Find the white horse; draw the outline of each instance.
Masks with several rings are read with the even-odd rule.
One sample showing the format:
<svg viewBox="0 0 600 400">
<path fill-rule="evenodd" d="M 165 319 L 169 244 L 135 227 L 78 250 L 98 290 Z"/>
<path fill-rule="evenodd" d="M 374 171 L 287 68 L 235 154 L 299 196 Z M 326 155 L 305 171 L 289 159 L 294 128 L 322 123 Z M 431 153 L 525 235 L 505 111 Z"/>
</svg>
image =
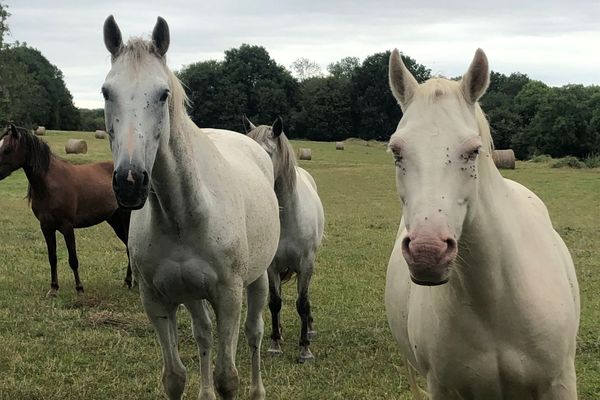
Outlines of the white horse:
<svg viewBox="0 0 600 400">
<path fill-rule="evenodd" d="M 129 239 L 132 262 L 145 310 L 159 337 L 164 363 L 162 378 L 169 399 L 181 399 L 187 374 L 178 354 L 176 311 L 179 304 L 184 304 L 191 314 L 199 352 L 202 384 L 200 399 L 215 399 L 211 369 L 211 324 L 205 299 L 212 305 L 216 315 L 218 346 L 214 377 L 216 389 L 224 399 L 235 398 L 239 382 L 235 361 L 242 303 L 243 288 L 247 287 L 247 314 L 245 331 L 252 358 L 251 399 L 263 399 L 265 395 L 260 373 L 260 349 L 264 326 L 261 313 L 267 301 L 268 280 L 266 271 L 276 251 L 279 238 L 278 204 L 273 188 L 274 183 L 272 164 L 262 148 L 252 140 L 235 132 L 198 129 L 188 116 L 185 109 L 186 96 L 180 83 L 166 65 L 165 54 L 169 45 L 169 31 L 166 22 L 159 16 L 150 41 L 132 39 L 124 46 L 116 21 L 110 16 L 104 24 L 104 42 L 112 57 L 112 67 L 102 88 L 105 99 L 106 122 L 115 164 L 113 184 L 117 199 L 122 206 L 139 210 L 132 213 Z"/>
<path fill-rule="evenodd" d="M 577 396 L 574 360 L 580 308 L 577 279 L 569 251 L 552 226 L 546 207 L 538 197 L 520 184 L 502 178 L 489 156 L 492 145 L 489 126 L 477 101 L 484 93 L 489 83 L 488 61 L 483 51 L 478 50 L 466 74 L 458 82 L 435 78 L 419 85 L 403 63 L 395 49 L 390 58 L 389 74 L 390 86 L 404 113 L 396 131 L 390 139 L 389 148 L 395 157 L 397 190 L 403 205 L 403 216 L 388 267 L 385 300 L 388 319 L 392 332 L 408 362 L 425 378 L 431 399 L 566 399 L 575 400 Z"/>
<path fill-rule="evenodd" d="M 282 354 L 281 343 L 282 339 L 280 322 L 281 298 L 281 282 L 291 278 L 293 272 L 297 274 L 297 297 L 296 308 L 301 320 L 301 330 L 299 343 L 300 351 L 298 361 L 302 363 L 315 358 L 309 348 L 310 340 L 315 334 L 308 292 L 313 272 L 316 253 L 322 240 L 324 228 L 324 212 L 314 179 L 307 171 L 297 166 L 293 150 L 283 131 L 283 121 L 278 117 L 272 126 L 262 125 L 256 127 L 244 116 L 243 121 L 248 135 L 259 143 L 269 155 L 273 163 L 275 178 L 275 191 L 279 202 L 281 231 L 278 249 L 274 259 L 268 270 L 269 282 L 269 306 L 272 318 L 272 327 L 271 342 L 268 352 L 272 355 Z"/>
</svg>

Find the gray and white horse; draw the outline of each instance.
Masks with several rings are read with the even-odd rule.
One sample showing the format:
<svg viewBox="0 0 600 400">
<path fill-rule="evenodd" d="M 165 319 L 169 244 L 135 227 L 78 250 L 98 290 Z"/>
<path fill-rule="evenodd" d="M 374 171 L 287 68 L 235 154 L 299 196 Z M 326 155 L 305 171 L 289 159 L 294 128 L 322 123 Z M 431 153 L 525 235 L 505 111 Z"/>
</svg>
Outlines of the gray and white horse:
<svg viewBox="0 0 600 400">
<path fill-rule="evenodd" d="M 309 288 L 314 268 L 316 252 L 322 240 L 324 228 L 324 212 L 314 179 L 308 172 L 297 166 L 293 150 L 284 132 L 281 118 L 277 118 L 272 126 L 262 125 L 256 127 L 244 116 L 244 125 L 248 135 L 259 143 L 269 155 L 273 163 L 275 178 L 275 191 L 279 202 L 281 230 L 279 244 L 276 255 L 268 270 L 269 282 L 269 306 L 272 318 L 272 327 L 271 342 L 268 352 L 272 355 L 282 354 L 281 343 L 282 339 L 280 317 L 281 303 L 281 283 L 297 273 L 297 296 L 296 306 L 301 322 L 299 363 L 315 358 L 309 348 L 311 338 L 315 334 L 309 299 Z"/>
<path fill-rule="evenodd" d="M 574 267 L 569 251 L 553 227 L 546 207 L 536 195 L 520 184 L 503 178 L 490 157 L 492 145 L 489 125 L 478 103 L 489 83 L 489 62 L 483 51 L 478 50 L 468 70 L 459 82 L 435 77 L 420 85 L 404 65 L 395 49 L 390 58 L 389 77 L 391 89 L 403 111 L 403 116 L 388 145 L 395 158 L 397 190 L 403 205 L 403 216 L 388 267 L 385 299 L 387 316 L 394 336 L 407 360 L 426 380 L 431 400 L 488 399 L 576 400 L 577 396 L 574 360 L 580 308 L 578 286 Z M 413 394 L 420 393 L 412 382 Z"/>
<path fill-rule="evenodd" d="M 277 199 L 275 195 L 272 163 L 259 145 L 243 135 L 228 131 L 199 129 L 188 116 L 185 109 L 186 96 L 181 84 L 167 66 L 165 56 L 170 43 L 167 22 L 159 17 L 150 40 L 132 39 L 125 45 L 115 20 L 111 15 L 104 24 L 104 42 L 112 57 L 112 67 L 101 89 L 105 98 L 105 115 L 115 166 L 113 185 L 119 205 L 133 210 L 129 239 L 132 264 L 139 285 L 143 306 L 160 339 L 164 364 L 162 380 L 169 399 L 181 399 L 187 375 L 178 353 L 176 313 L 179 304 L 184 304 L 192 316 L 194 334 L 198 345 L 202 383 L 200 399 L 215 399 L 211 367 L 211 325 L 206 302 L 215 310 L 218 338 L 218 347 L 214 376 L 214 385 L 222 398 L 231 399 L 237 395 L 239 380 L 235 364 L 243 291 L 246 286 L 248 303 L 245 331 L 252 358 L 251 399 L 264 399 L 265 393 L 260 373 L 260 349 L 264 326 L 261 313 L 267 301 L 268 280 L 266 271 L 276 251 L 280 232 Z"/>
</svg>

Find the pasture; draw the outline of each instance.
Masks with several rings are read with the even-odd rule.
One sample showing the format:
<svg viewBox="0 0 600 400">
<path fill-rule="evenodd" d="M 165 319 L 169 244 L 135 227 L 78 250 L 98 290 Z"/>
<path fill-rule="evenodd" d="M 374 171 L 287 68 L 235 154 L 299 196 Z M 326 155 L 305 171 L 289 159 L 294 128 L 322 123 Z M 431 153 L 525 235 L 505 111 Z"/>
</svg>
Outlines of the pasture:
<svg viewBox="0 0 600 400">
<path fill-rule="evenodd" d="M 46 298 L 50 276 L 45 244 L 37 222 L 25 199 L 27 185 L 24 173 L 19 171 L 0 183 L 0 399 L 148 399 L 165 398 L 160 380 L 161 361 L 159 344 L 142 309 L 137 291 L 123 288 L 126 259 L 124 247 L 107 224 L 76 231 L 81 278 L 86 289 L 85 296 L 77 297 L 62 237 L 58 241 L 60 293 L 57 298 Z M 310 348 L 317 358 L 313 364 L 296 364 L 299 323 L 295 309 L 295 290 L 293 281 L 284 286 L 282 317 L 284 341 L 282 358 L 267 358 L 269 317 L 266 309 L 264 314 L 267 337 L 263 341 L 263 378 L 269 399 L 410 399 L 399 353 L 389 331 L 384 311 L 383 296 L 387 263 L 394 240 L 401 212 L 395 192 L 393 159 L 382 144 L 347 141 L 344 151 L 336 151 L 334 143 L 293 141 L 294 147 L 312 148 L 312 160 L 299 163 L 315 177 L 325 209 L 326 219 L 325 238 L 319 255 L 311 289 L 311 298 L 317 336 Z M 529 187 L 543 199 L 548 207 L 555 227 L 565 240 L 574 258 L 581 290 L 582 315 L 578 343 L 577 365 L 579 398 L 600 399 L 600 209 L 600 170 L 553 169 L 546 163 L 535 164 L 519 162 L 516 170 L 504 171 L 504 175 Z M 95 139 L 92 133 L 48 132 L 45 138 L 59 156 L 78 163 L 110 159 L 108 141 Z M 197 352 L 186 311 L 181 309 L 179 322 L 181 359 L 188 368 L 186 398 L 195 399 L 199 388 Z M 242 381 L 240 398 L 245 398 L 249 385 L 248 351 L 241 332 L 237 365 Z M 89 154 L 64 156 L 64 145 L 69 137 L 87 139 Z"/>
</svg>

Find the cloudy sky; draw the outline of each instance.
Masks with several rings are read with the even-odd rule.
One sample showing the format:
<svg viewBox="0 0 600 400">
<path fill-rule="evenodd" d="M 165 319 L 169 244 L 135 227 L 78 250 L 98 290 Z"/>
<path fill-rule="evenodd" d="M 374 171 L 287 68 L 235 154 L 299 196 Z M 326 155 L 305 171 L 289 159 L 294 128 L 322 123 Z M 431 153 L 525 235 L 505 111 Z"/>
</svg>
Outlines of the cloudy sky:
<svg viewBox="0 0 600 400">
<path fill-rule="evenodd" d="M 497 1 L 389 0 L 342 1 L 338 0 L 253 1 L 231 0 L 161 0 L 94 1 L 88 0 L 0 0 L 8 4 L 11 15 L 8 21 L 11 32 L 8 42 L 18 40 L 38 49 L 64 73 L 66 83 L 78 107 L 102 107 L 101 85 L 110 66 L 110 60 L 102 39 L 102 23 L 109 14 L 114 14 L 124 36 L 149 36 L 158 15 L 166 19 L 171 29 L 171 45 L 168 55 L 169 66 L 174 69 L 202 60 L 223 58 L 223 50 L 246 43 L 264 46 L 278 63 L 288 67 L 297 58 L 306 57 L 319 63 L 325 71 L 327 64 L 348 56 L 356 56 L 362 59 L 371 54 L 396 47 L 431 69 L 433 73 L 455 77 L 463 73 L 477 46 L 486 51 L 493 70 L 505 73 L 519 71 L 552 85 L 561 85 L 569 83 L 600 84 L 600 1 L 508 0 Z"/>
</svg>

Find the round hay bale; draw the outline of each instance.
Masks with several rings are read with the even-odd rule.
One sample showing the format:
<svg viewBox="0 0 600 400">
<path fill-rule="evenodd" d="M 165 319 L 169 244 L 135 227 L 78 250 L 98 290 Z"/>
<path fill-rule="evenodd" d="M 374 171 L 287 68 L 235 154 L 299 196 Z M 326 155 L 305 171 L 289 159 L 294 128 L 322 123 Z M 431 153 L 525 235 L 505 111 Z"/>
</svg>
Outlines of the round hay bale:
<svg viewBox="0 0 600 400">
<path fill-rule="evenodd" d="M 105 139 L 106 137 L 106 132 L 102 130 L 96 130 L 94 136 L 98 139 Z"/>
<path fill-rule="evenodd" d="M 40 136 L 46 135 L 45 134 L 46 130 L 44 126 L 38 126 L 36 130 L 35 131 L 35 135 Z"/>
<path fill-rule="evenodd" d="M 312 156 L 311 151 L 311 149 L 307 148 L 300 148 L 298 151 L 300 161 L 301 160 L 311 160 Z"/>
<path fill-rule="evenodd" d="M 508 149 L 506 150 L 494 150 L 492 153 L 492 158 L 497 168 L 502 169 L 515 169 L 515 155 L 513 149 Z"/>
<path fill-rule="evenodd" d="M 65 146 L 65 150 L 67 154 L 73 153 L 74 154 L 86 154 L 87 152 L 87 144 L 84 140 L 78 139 L 69 139 Z"/>
<path fill-rule="evenodd" d="M 344 150 L 344 142 L 336 142 L 336 150 Z"/>
</svg>

